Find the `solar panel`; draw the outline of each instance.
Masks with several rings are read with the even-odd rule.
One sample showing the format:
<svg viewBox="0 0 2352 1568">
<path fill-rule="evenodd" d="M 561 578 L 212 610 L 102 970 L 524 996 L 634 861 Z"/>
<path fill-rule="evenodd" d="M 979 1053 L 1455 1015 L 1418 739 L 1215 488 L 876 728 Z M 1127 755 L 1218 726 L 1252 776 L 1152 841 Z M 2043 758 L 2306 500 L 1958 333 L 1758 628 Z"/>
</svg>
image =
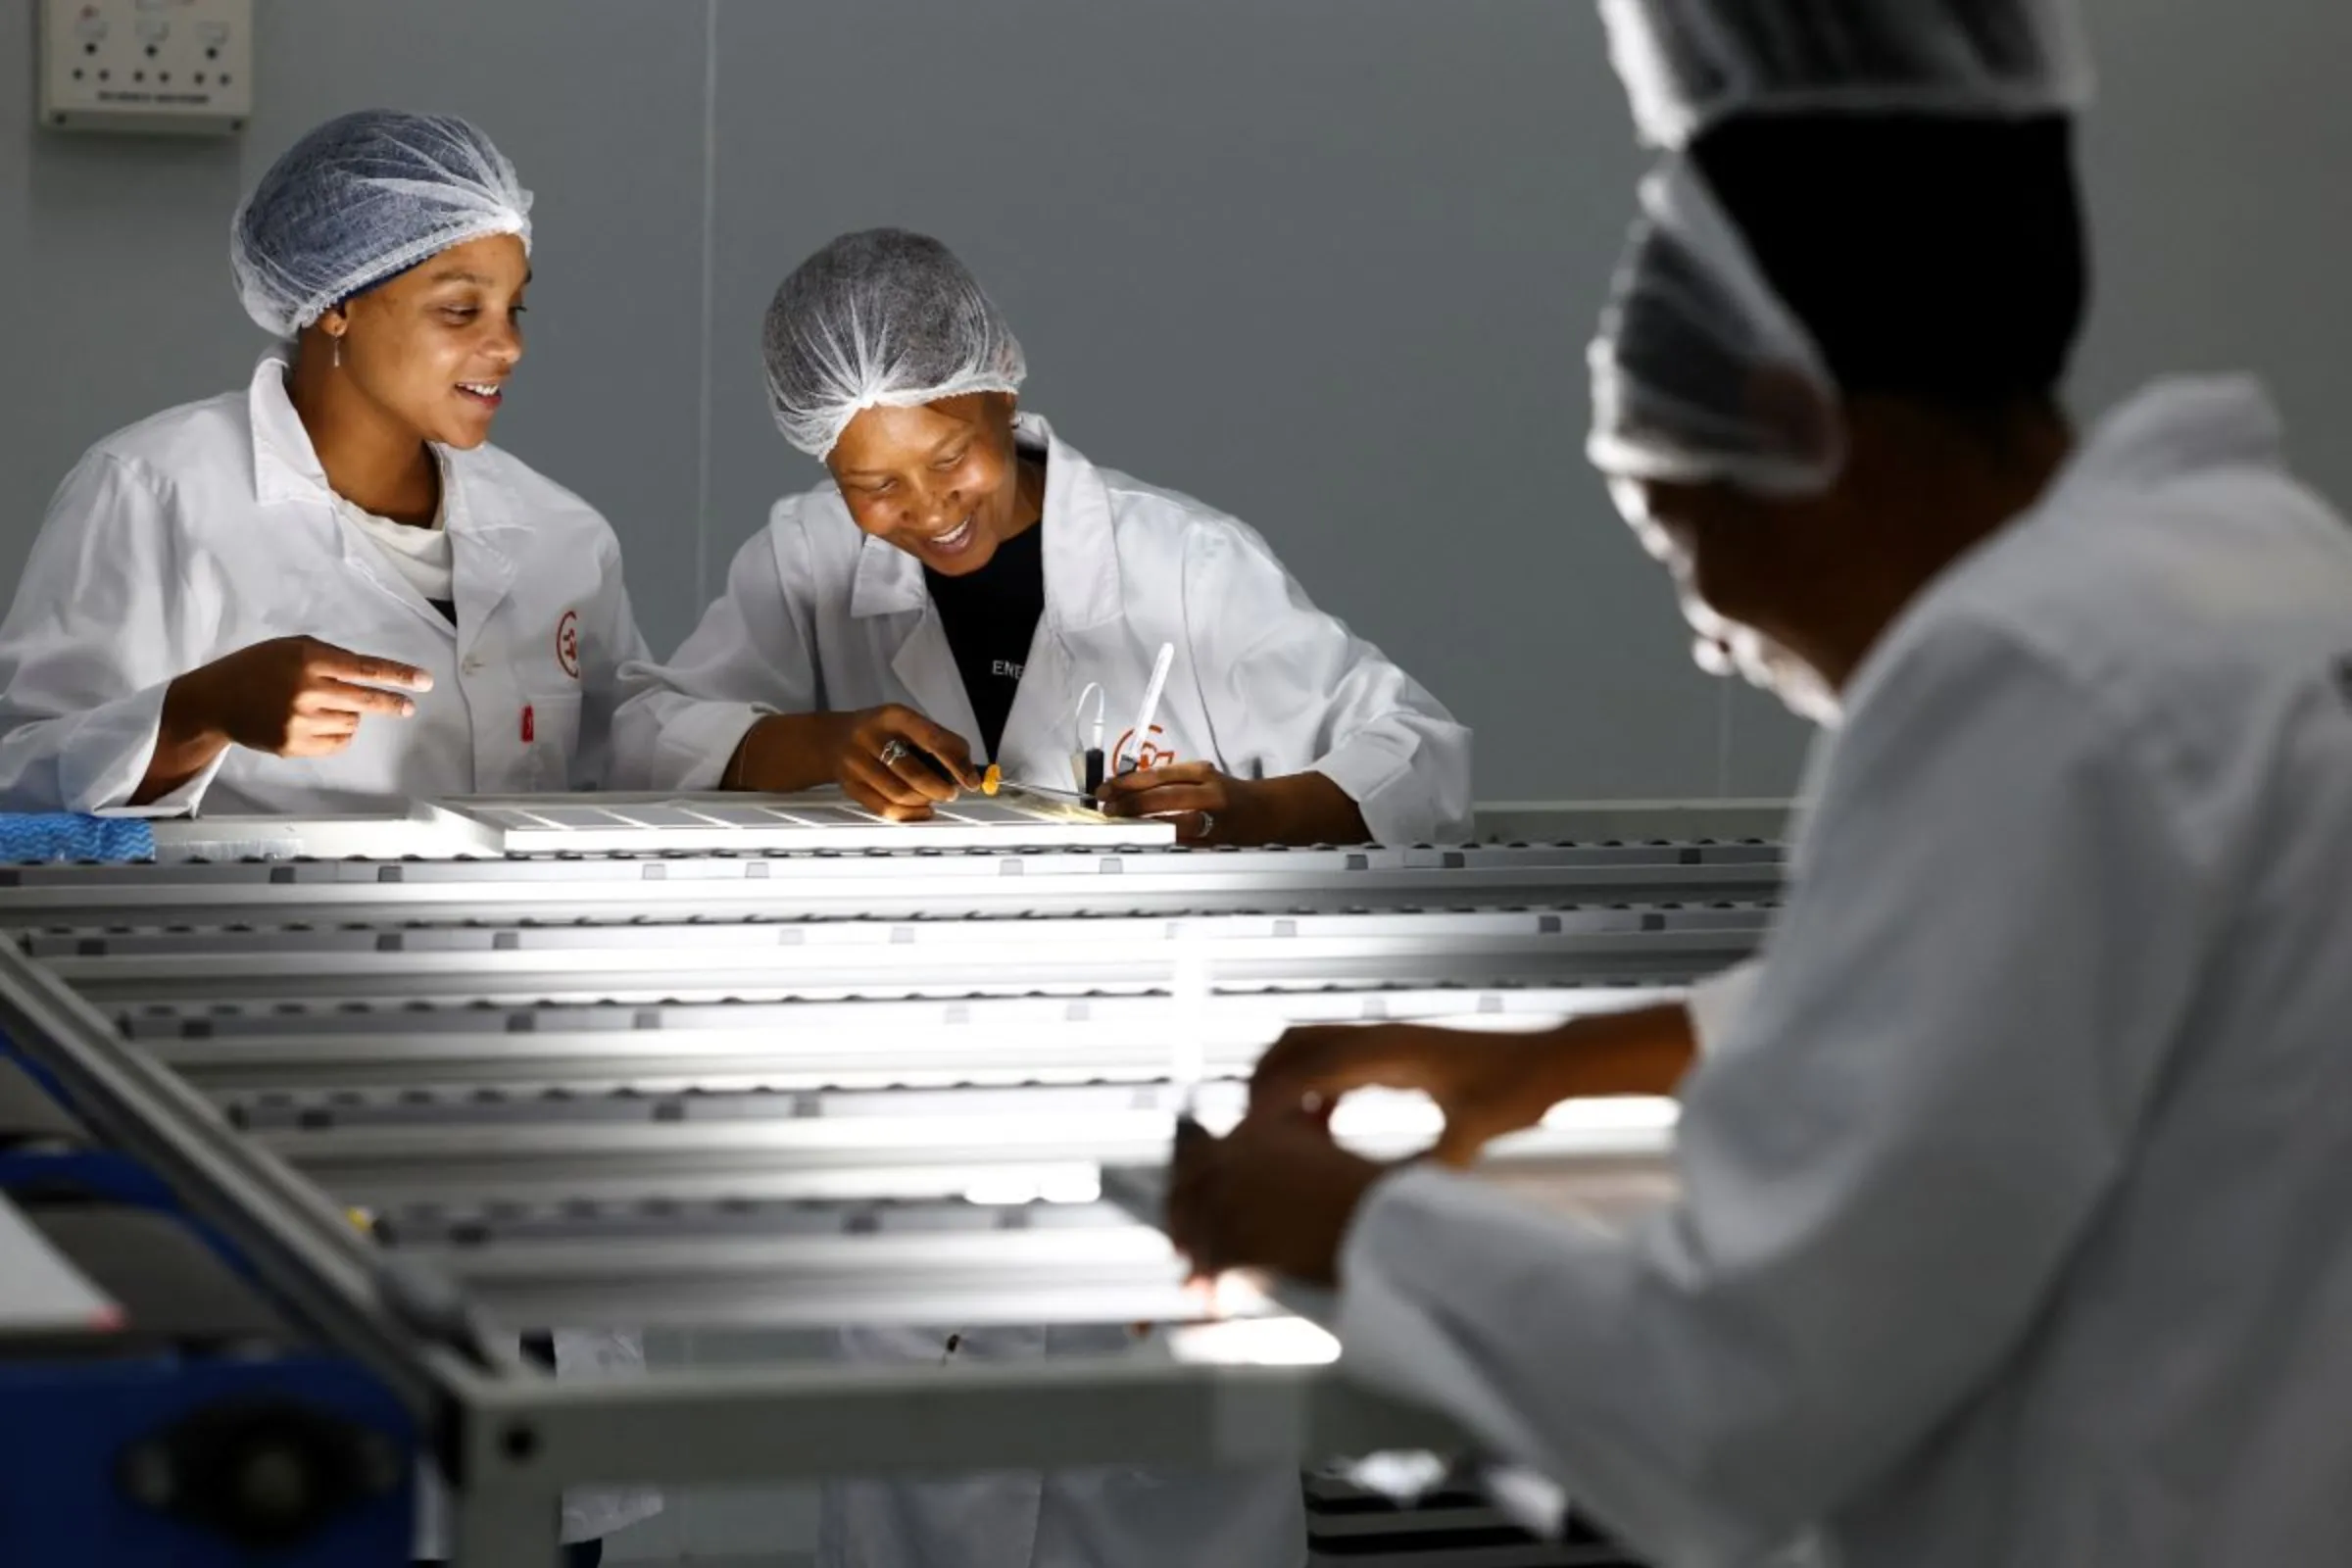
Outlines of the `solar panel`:
<svg viewBox="0 0 2352 1568">
<path fill-rule="evenodd" d="M 893 822 L 854 805 L 836 789 L 790 795 L 608 795 L 564 799 L 488 796 L 448 798 L 429 803 L 436 816 L 466 828 L 479 849 L 508 854 L 845 852 L 1055 847 L 1140 847 L 1172 843 L 1175 829 L 1167 822 L 1111 820 L 1070 804 L 1012 793 L 993 799 L 972 795 L 937 808 L 927 821 Z"/>
</svg>

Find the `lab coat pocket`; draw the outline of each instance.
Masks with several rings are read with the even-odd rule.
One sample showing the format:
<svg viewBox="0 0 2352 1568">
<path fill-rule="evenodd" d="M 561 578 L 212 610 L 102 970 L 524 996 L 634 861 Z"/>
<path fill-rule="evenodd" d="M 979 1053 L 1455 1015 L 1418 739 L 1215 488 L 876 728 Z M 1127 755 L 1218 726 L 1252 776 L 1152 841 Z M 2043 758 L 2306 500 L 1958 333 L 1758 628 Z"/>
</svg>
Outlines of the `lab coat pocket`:
<svg viewBox="0 0 2352 1568">
<path fill-rule="evenodd" d="M 1152 1325 L 1122 1324 L 1060 1325 L 1047 1332 L 1047 1355 L 1122 1356 L 1134 1361 L 1171 1361 L 1166 1335 Z M 1079 1494 L 1095 1496 L 1115 1516 L 1122 1505 L 1132 1507 L 1147 1500 L 1142 1494 L 1157 1493 L 1182 1474 L 1152 1467 L 1120 1464 L 1062 1472 L 1061 1480 Z"/>
<path fill-rule="evenodd" d="M 584 699 L 578 689 L 525 695 L 519 735 L 534 789 L 546 792 L 567 792 L 578 751 Z"/>
</svg>

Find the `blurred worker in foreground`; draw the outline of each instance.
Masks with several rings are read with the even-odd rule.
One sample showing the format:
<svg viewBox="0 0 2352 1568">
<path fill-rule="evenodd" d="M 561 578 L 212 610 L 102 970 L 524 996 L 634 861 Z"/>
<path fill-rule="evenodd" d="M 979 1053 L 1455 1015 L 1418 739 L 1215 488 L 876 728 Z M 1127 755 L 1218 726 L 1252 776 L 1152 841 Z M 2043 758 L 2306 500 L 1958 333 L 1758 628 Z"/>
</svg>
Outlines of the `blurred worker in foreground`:
<svg viewBox="0 0 2352 1568">
<path fill-rule="evenodd" d="M 1086 790 L 1084 753 L 1101 746 L 1104 810 L 1170 819 L 1194 843 L 1415 842 L 1468 835 L 1469 733 L 1378 650 L 1315 608 L 1252 529 L 1195 501 L 1095 466 L 1016 402 L 1027 365 L 1008 324 L 963 266 L 936 239 L 879 229 L 835 239 L 784 280 L 767 315 L 764 344 L 772 412 L 789 442 L 826 465 L 828 483 L 781 502 L 733 563 L 726 592 L 665 666 L 628 671 L 639 687 L 618 722 L 620 753 L 658 788 L 789 791 L 837 783 L 868 810 L 915 820 L 981 783 L 980 760 L 999 763 L 1005 780 L 1066 794 Z"/>
<path fill-rule="evenodd" d="M 2034 0 L 1773 5 L 1622 0 L 1603 9 L 1646 134 L 1667 148 L 1596 350 L 1593 456 L 1675 578 L 1808 706 L 1838 705 L 1783 911 L 1746 997 L 1708 1040 L 1683 1090 L 1678 1198 L 1620 1235 L 1564 1223 L 1431 1162 L 1382 1169 L 1338 1149 L 1301 1105 L 1365 1082 L 1428 1086 L 1467 1127 L 1448 1154 L 1595 1082 L 1572 1057 L 1587 1030 L 1512 1042 L 1385 1030 L 1294 1039 L 1269 1054 L 1239 1130 L 1181 1139 L 1169 1221 L 1201 1271 L 1252 1264 L 1338 1284 L 1349 1370 L 1445 1409 L 1663 1564 L 1744 1564 L 1795 1544 L 1850 1566 L 2352 1563 L 2352 526 L 2287 474 L 2278 415 L 2248 378 L 2160 381 L 2078 437 L 2056 401 L 2084 277 L 2069 122 L 2087 77 L 2071 16 Z M 1632 1079 L 1646 1088 L 1675 1070 L 1670 1020 Z"/>
<path fill-rule="evenodd" d="M 620 662 L 642 655 L 612 528 L 594 508 L 486 442 L 523 348 L 519 322 L 530 272 L 529 194 L 484 133 L 456 118 L 368 110 L 316 127 L 272 166 L 230 220 L 230 266 L 244 309 L 273 338 L 246 388 L 157 415 L 97 443 L 59 488 L 0 636 L 0 806 L 9 809 L 337 814 L 438 795 L 563 790 L 602 784 Z M 597 1561 L 602 1537 L 660 1508 L 654 1493 L 582 1492 L 567 1499 L 562 1527 L 576 1565 Z M 568 1376 L 637 1372 L 644 1354 L 633 1335 L 565 1332 L 525 1342 Z M 422 1554 L 441 1550 L 428 1503 Z"/>
</svg>

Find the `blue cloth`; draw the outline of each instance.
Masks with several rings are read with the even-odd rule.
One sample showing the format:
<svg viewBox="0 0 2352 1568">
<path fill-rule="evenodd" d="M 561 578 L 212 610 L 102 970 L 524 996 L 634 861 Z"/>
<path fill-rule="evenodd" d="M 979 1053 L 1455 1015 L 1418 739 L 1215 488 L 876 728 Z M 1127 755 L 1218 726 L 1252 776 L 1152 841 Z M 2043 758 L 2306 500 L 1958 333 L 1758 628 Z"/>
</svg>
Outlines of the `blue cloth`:
<svg viewBox="0 0 2352 1568">
<path fill-rule="evenodd" d="M 155 856 L 155 839 L 150 822 L 143 818 L 110 818 L 68 813 L 0 813 L 0 863 L 152 860 Z"/>
</svg>

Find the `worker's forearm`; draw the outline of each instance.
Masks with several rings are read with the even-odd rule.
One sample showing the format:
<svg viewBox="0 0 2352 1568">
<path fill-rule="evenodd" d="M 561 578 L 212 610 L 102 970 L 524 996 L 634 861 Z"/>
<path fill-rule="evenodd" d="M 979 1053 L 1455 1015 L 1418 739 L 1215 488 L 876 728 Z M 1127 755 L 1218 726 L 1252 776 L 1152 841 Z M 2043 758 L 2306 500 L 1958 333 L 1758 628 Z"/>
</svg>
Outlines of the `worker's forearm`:
<svg viewBox="0 0 2352 1568">
<path fill-rule="evenodd" d="M 203 669 L 176 678 L 166 688 L 157 740 L 144 774 L 129 803 L 144 806 L 168 795 L 201 773 L 231 744 L 225 731 L 211 716 L 207 683 Z"/>
<path fill-rule="evenodd" d="M 838 754 L 844 730 L 855 721 L 855 714 L 814 713 L 762 716 L 744 734 L 722 776 L 720 788 L 784 794 L 834 783 L 839 769 Z"/>
<path fill-rule="evenodd" d="M 1578 1017 L 1533 1040 L 1523 1088 L 1536 1118 L 1552 1105 L 1569 1099 L 1619 1096 L 1669 1096 L 1675 1093 L 1697 1053 L 1690 1013 L 1682 1003 Z"/>
<path fill-rule="evenodd" d="M 1250 787 L 1255 795 L 1251 837 L 1268 844 L 1361 844 L 1368 840 L 1369 832 L 1357 803 L 1330 778 L 1319 772 L 1310 771 L 1255 781 Z"/>
</svg>

